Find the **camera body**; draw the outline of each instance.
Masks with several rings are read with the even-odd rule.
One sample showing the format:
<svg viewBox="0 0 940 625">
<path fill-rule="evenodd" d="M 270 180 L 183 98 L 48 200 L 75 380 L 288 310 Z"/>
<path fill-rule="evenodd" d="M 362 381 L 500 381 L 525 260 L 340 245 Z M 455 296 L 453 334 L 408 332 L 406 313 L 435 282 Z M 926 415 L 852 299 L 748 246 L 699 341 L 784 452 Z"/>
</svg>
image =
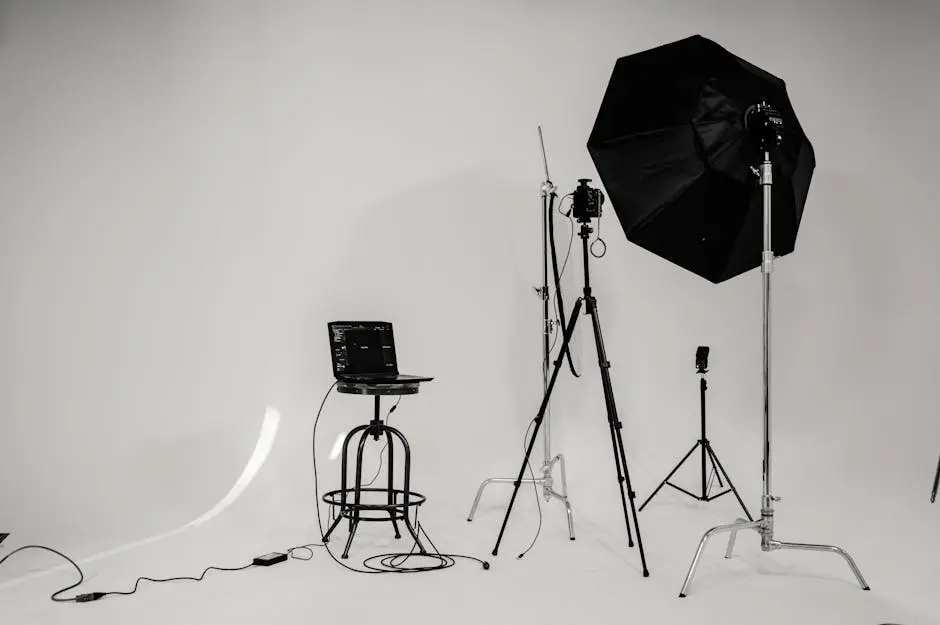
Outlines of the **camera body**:
<svg viewBox="0 0 940 625">
<path fill-rule="evenodd" d="M 703 373 L 707 372 L 709 348 L 708 346 L 698 346 L 696 353 L 696 365 L 697 373 Z"/>
<path fill-rule="evenodd" d="M 588 185 L 591 179 L 578 179 L 579 184 L 572 194 L 572 211 L 576 220 L 583 222 L 600 217 L 602 212 L 602 208 L 605 198 L 604 194 L 598 189 L 593 188 Z"/>
</svg>

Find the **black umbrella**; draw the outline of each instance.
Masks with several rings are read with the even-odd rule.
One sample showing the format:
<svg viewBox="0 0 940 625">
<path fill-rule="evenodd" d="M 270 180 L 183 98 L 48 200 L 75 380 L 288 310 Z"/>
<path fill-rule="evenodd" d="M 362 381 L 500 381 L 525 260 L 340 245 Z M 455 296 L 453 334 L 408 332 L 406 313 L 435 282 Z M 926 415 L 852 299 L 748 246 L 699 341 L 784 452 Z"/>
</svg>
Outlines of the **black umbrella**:
<svg viewBox="0 0 940 625">
<path fill-rule="evenodd" d="M 799 123 L 788 98 L 784 81 L 740 58 L 707 38 L 697 35 L 617 60 L 587 145 L 596 168 L 628 240 L 711 281 L 719 283 L 760 265 L 762 248 L 762 197 L 754 169 L 763 158 L 759 148 L 745 130 L 744 118 L 748 108 L 763 101 L 780 113 L 784 122 L 782 142 L 773 154 L 773 191 L 772 248 L 777 257 L 792 252 L 815 165 L 814 152 Z"/>
</svg>

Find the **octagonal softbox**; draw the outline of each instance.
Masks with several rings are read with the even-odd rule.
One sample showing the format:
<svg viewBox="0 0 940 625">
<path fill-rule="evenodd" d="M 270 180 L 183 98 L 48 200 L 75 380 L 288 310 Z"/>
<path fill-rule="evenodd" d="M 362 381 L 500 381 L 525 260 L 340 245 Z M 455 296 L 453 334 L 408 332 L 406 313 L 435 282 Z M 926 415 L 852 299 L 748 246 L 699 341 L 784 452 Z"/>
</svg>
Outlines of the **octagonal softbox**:
<svg viewBox="0 0 940 625">
<path fill-rule="evenodd" d="M 740 58 L 710 40 L 698 35 L 618 59 L 615 65 L 587 145 L 596 168 L 628 240 L 657 255 L 717 284 L 760 265 L 762 246 L 762 198 L 755 170 L 763 156 L 744 128 L 744 115 L 749 107 L 764 101 L 780 113 L 785 123 L 782 144 L 773 152 L 772 247 L 777 257 L 792 252 L 815 165 L 814 151 L 793 111 L 784 81 Z"/>
</svg>

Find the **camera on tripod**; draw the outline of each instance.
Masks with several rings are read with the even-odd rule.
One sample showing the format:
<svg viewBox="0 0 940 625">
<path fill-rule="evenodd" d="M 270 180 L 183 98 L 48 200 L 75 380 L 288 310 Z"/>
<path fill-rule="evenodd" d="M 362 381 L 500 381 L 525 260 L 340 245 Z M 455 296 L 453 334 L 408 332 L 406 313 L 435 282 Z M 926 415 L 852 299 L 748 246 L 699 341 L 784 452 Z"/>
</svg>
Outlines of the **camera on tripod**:
<svg viewBox="0 0 940 625">
<path fill-rule="evenodd" d="M 707 372 L 709 348 L 708 346 L 698 346 L 696 353 L 696 365 L 697 373 L 703 373 Z"/>
<path fill-rule="evenodd" d="M 588 185 L 591 179 L 578 179 L 579 185 L 572 193 L 572 211 L 576 220 L 580 222 L 585 222 L 601 216 L 602 208 L 605 198 L 603 192 Z"/>
</svg>

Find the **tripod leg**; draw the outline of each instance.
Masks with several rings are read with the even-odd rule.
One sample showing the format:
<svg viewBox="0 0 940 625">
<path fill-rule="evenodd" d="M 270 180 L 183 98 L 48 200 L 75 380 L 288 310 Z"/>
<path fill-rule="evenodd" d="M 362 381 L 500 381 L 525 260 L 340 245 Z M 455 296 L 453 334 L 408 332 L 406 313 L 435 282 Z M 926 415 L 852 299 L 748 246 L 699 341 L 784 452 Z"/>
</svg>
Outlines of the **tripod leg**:
<svg viewBox="0 0 940 625">
<path fill-rule="evenodd" d="M 640 529 L 638 515 L 635 503 L 635 494 L 632 487 L 622 436 L 622 424 L 619 420 L 609 370 L 611 365 L 607 359 L 595 298 L 588 296 L 588 312 L 592 318 L 595 339 L 608 414 L 608 419 L 614 446 L 615 464 L 617 468 L 619 485 L 629 540 L 632 544 L 632 537 L 630 531 L 630 516 L 627 511 L 626 499 L 628 499 L 636 531 L 637 541 L 644 577 L 649 576 Z M 626 497 L 624 491 L 624 479 L 626 488 Z M 623 475 L 619 474 L 622 467 Z"/>
<path fill-rule="evenodd" d="M 607 360 L 596 309 L 596 303 L 592 298 L 588 305 L 587 313 L 591 316 L 600 371 L 610 436 L 618 486 L 628 537 L 628 548 L 634 546 L 627 502 L 629 489 L 625 490 L 625 479 L 624 474 L 625 464 L 618 449 L 618 429 L 622 426 L 616 414 L 616 408 L 613 404 L 613 395 L 609 375 L 610 362 Z"/>
<path fill-rule="evenodd" d="M 640 529 L 638 516 L 638 512 L 635 505 L 635 493 L 633 489 L 626 458 L 621 432 L 618 427 L 617 436 L 619 449 L 622 461 L 631 510 L 637 537 L 637 542 L 640 554 L 644 578 L 649 576 Z"/>
<path fill-rule="evenodd" d="M 564 332 L 563 342 L 559 352 L 560 356 L 555 360 L 552 374 L 544 395 L 538 414 L 534 421 L 535 425 L 521 466 L 515 482 L 513 490 L 492 555 L 496 557 L 501 542 L 515 501 L 533 450 L 557 378 L 564 361 L 564 355 L 573 334 L 584 301 L 579 297 L 574 307 L 568 326 Z"/>
<path fill-rule="evenodd" d="M 700 444 L 700 442 L 696 442 L 693 446 L 679 462 L 645 501 L 638 510 L 642 511 L 645 507 L 655 496 L 675 473 L 676 473 L 683 464 L 692 454 Z"/>
<path fill-rule="evenodd" d="M 933 503 L 936 501 L 936 497 L 938 492 L 938 487 L 940 487 L 940 460 L 938 460 L 938 465 L 933 484 L 932 492 L 930 501 Z"/>
<path fill-rule="evenodd" d="M 714 460 L 712 458 L 711 462 L 712 466 L 712 477 L 717 480 L 720 488 L 724 488 L 724 482 L 722 479 L 722 474 Z M 710 456 L 713 453 L 713 449 L 709 449 Z"/>
<path fill-rule="evenodd" d="M 717 457 L 717 455 L 709 444 L 708 449 L 709 453 L 712 460 L 718 468 L 725 476 L 729 487 L 744 511 L 749 521 L 753 521 L 754 520 L 732 482 L 730 477 L 721 464 Z"/>
<path fill-rule="evenodd" d="M 634 546 L 627 503 L 629 487 L 625 487 L 625 480 L 624 471 L 625 467 L 618 449 L 618 429 L 622 425 L 618 422 L 611 421 L 608 405 L 608 420 L 616 471 L 617 480 L 627 532 L 628 538 L 628 548 Z"/>
</svg>

